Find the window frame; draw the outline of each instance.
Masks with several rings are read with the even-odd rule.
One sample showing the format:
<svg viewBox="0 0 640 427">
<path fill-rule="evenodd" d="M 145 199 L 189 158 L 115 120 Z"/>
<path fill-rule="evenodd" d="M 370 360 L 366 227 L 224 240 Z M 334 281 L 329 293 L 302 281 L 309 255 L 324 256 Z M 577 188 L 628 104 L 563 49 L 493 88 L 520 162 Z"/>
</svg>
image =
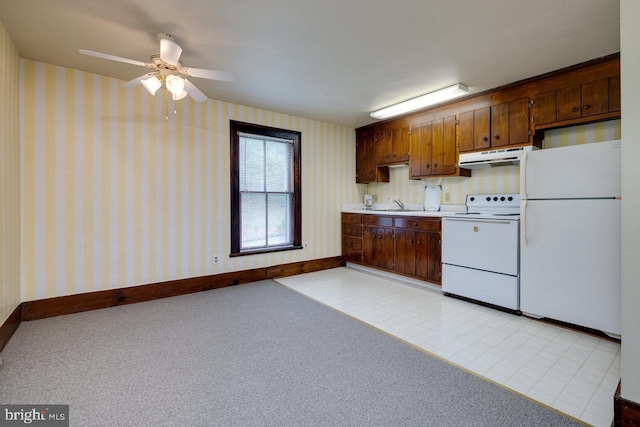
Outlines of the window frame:
<svg viewBox="0 0 640 427">
<path fill-rule="evenodd" d="M 251 255 L 292 250 L 302 249 L 301 236 L 302 232 L 301 185 L 301 142 L 302 136 L 301 132 L 230 120 L 230 152 L 231 192 L 230 196 L 231 206 L 231 257 Z M 289 246 L 277 246 L 241 251 L 240 190 L 240 138 L 239 133 L 251 134 L 275 138 L 288 139 L 293 141 L 293 244 Z"/>
</svg>

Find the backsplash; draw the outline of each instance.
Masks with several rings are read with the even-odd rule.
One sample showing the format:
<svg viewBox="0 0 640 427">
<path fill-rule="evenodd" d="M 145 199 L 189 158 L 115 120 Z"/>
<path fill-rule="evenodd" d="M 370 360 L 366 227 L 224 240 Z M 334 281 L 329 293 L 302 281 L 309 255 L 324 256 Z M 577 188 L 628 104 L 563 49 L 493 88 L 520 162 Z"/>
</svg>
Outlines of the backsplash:
<svg viewBox="0 0 640 427">
<path fill-rule="evenodd" d="M 408 175 L 408 166 L 390 168 L 390 183 L 372 183 L 366 185 L 366 193 L 378 195 L 378 203 L 385 203 L 389 200 L 400 199 L 405 203 L 414 204 L 422 204 L 424 200 L 424 185 L 442 185 L 442 204 L 464 204 L 466 195 L 472 193 L 516 193 L 520 192 L 519 171 L 519 166 L 506 166 L 472 171 L 472 176 L 468 178 L 460 177 L 432 178 L 420 180 L 409 180 Z M 621 120 L 616 120 L 553 130 L 545 132 L 544 148 L 551 148 L 612 140 L 621 138 Z"/>
</svg>

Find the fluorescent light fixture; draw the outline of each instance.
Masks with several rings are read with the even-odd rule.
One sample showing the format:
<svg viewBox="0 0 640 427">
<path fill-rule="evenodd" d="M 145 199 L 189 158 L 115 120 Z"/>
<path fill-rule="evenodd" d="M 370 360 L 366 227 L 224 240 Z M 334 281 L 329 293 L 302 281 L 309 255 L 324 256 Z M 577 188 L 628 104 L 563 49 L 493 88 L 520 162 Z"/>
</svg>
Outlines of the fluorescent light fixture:
<svg viewBox="0 0 640 427">
<path fill-rule="evenodd" d="M 399 103 L 370 113 L 370 116 L 377 119 L 384 119 L 413 111 L 444 101 L 465 95 L 469 93 L 468 87 L 458 82 L 457 84 L 405 101 Z"/>
<path fill-rule="evenodd" d="M 143 85 L 151 95 L 155 95 L 156 91 L 162 86 L 162 83 L 158 77 L 154 75 L 154 76 L 151 77 L 147 79 L 145 79 L 141 81 Z"/>
</svg>

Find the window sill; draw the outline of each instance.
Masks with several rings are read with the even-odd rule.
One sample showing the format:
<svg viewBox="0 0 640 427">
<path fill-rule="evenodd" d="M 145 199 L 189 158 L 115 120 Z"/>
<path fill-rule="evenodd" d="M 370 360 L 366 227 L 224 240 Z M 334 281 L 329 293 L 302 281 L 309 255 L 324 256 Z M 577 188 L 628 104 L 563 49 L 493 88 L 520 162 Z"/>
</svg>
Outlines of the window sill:
<svg viewBox="0 0 640 427">
<path fill-rule="evenodd" d="M 260 249 L 238 252 L 230 253 L 229 257 L 236 257 L 250 255 L 262 254 L 267 253 L 278 252 L 303 249 L 303 246 L 287 246 L 285 247 L 279 247 Z"/>
</svg>

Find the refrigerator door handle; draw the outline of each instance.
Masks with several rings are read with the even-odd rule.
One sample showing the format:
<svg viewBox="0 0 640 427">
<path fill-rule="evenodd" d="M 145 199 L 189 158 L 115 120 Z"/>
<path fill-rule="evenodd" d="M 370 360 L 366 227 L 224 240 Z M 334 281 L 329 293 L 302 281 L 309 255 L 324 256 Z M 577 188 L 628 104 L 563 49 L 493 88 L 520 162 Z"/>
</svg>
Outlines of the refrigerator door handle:
<svg viewBox="0 0 640 427">
<path fill-rule="evenodd" d="M 522 239 L 524 246 L 527 246 L 527 223 L 526 219 L 527 205 L 528 202 L 525 198 L 522 202 L 521 217 Z"/>
<path fill-rule="evenodd" d="M 526 170 L 527 158 L 528 152 L 524 152 L 522 155 L 520 162 L 520 182 L 521 194 L 521 198 L 525 200 L 529 197 L 527 197 L 526 178 Z"/>
</svg>

